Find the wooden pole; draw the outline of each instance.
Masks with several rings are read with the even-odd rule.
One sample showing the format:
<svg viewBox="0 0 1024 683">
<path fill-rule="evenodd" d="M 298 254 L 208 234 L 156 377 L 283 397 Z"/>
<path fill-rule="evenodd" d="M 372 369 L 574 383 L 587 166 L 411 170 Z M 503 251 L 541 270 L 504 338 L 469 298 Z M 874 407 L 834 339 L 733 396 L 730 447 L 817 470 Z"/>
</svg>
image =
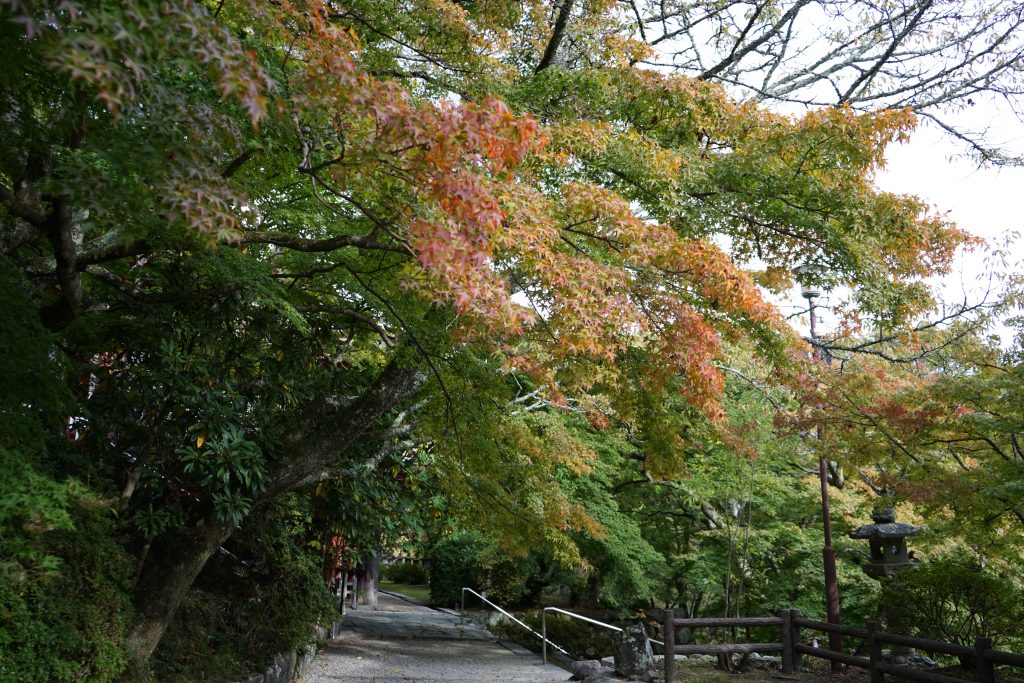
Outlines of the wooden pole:
<svg viewBox="0 0 1024 683">
<path fill-rule="evenodd" d="M 794 658 L 796 653 L 793 641 L 792 624 L 792 618 L 791 611 L 787 609 L 777 611 L 777 615 L 782 619 L 782 623 L 780 627 L 782 648 L 782 672 L 786 675 L 792 675 L 794 672 Z"/>
<path fill-rule="evenodd" d="M 665 608 L 663 615 L 664 662 L 665 680 L 666 683 L 672 683 L 675 679 L 675 634 L 674 613 L 673 609 Z"/>
<path fill-rule="evenodd" d="M 995 679 L 993 662 L 986 657 L 985 651 L 991 649 L 992 643 L 990 638 L 977 637 L 975 642 L 976 662 L 979 683 L 994 683 Z"/>
<path fill-rule="evenodd" d="M 801 612 L 797 609 L 790 609 L 791 636 L 791 640 L 794 650 L 793 664 L 795 673 L 799 673 L 802 668 L 802 664 L 803 654 L 795 647 L 801 643 L 801 630 L 797 620 L 801 617 Z"/>
<path fill-rule="evenodd" d="M 827 459 L 823 456 L 819 456 L 819 473 L 823 522 L 823 570 L 825 585 L 825 598 L 827 618 L 828 623 L 839 625 L 841 621 L 840 616 L 840 604 L 835 553 L 832 544 L 832 538 L 830 518 L 830 506 L 827 476 Z M 809 303 L 810 325 L 810 334 L 813 342 L 818 341 L 814 305 L 814 296 L 806 295 Z M 843 653 L 842 635 L 836 632 L 828 633 L 829 649 L 839 653 Z M 830 360 L 828 354 L 816 345 L 813 354 L 827 366 Z M 831 661 L 831 670 L 835 673 L 842 672 L 843 666 L 840 662 Z M 817 428 L 817 438 L 820 443 L 824 436 L 824 428 L 820 423 Z"/>
<path fill-rule="evenodd" d="M 879 629 L 879 624 L 875 621 L 866 621 L 867 639 L 867 645 L 870 662 L 870 669 L 871 683 L 884 683 L 884 673 L 878 669 L 878 665 L 882 660 L 882 650 L 880 641 L 877 639 L 876 634 Z"/>
</svg>

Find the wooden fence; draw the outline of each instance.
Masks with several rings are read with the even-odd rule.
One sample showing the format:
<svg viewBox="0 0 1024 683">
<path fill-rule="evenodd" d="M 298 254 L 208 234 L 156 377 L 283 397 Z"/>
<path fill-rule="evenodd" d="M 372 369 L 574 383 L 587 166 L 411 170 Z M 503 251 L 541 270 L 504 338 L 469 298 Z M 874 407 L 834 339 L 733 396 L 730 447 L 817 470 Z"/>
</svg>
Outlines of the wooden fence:
<svg viewBox="0 0 1024 683">
<path fill-rule="evenodd" d="M 663 626 L 665 645 L 665 682 L 673 682 L 675 674 L 675 654 L 704 654 L 781 652 L 783 674 L 791 674 L 800 671 L 804 654 L 869 670 L 872 683 L 883 683 L 885 674 L 925 683 L 966 683 L 965 680 L 925 670 L 895 665 L 883 659 L 882 644 L 906 646 L 931 652 L 974 659 L 977 669 L 977 683 L 995 683 L 994 668 L 996 664 L 1024 667 L 1024 655 L 1016 654 L 992 649 L 990 638 L 977 638 L 973 647 L 879 631 L 878 622 L 867 622 L 866 628 L 858 628 L 805 619 L 798 610 L 779 610 L 777 617 L 676 619 L 672 610 L 664 610 Z M 780 642 L 772 643 L 701 644 L 675 645 L 675 629 L 679 627 L 701 628 L 714 627 L 777 627 L 780 631 Z M 864 639 L 868 657 L 858 656 L 802 644 L 802 629 Z"/>
</svg>

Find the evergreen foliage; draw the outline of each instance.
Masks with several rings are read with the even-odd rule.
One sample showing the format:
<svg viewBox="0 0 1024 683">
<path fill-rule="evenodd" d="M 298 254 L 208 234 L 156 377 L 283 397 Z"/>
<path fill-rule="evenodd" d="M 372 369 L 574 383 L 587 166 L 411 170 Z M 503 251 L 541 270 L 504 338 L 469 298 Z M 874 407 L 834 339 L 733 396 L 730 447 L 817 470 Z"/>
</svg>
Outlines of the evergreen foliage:
<svg viewBox="0 0 1024 683">
<path fill-rule="evenodd" d="M 428 567 L 422 564 L 410 563 L 397 563 L 387 565 L 382 568 L 382 577 L 387 581 L 403 584 L 414 585 L 428 585 L 430 573 Z"/>
<path fill-rule="evenodd" d="M 430 580 L 431 602 L 436 605 L 449 606 L 461 605 L 462 588 L 471 588 L 480 593 L 482 589 L 477 558 L 485 544 L 481 539 L 470 534 L 462 534 L 443 539 L 433 546 L 430 552 Z"/>
<path fill-rule="evenodd" d="M 313 625 L 330 624 L 340 616 L 322 578 L 318 546 L 312 549 L 308 541 L 312 532 L 306 527 L 309 503 L 294 496 L 286 496 L 265 513 L 249 516 L 241 530 L 205 566 L 181 611 L 176 616 L 154 657 L 154 665 L 158 680 L 188 681 L 243 676 L 247 670 L 267 665 L 270 655 L 291 650 L 302 651 L 314 638 Z"/>
</svg>

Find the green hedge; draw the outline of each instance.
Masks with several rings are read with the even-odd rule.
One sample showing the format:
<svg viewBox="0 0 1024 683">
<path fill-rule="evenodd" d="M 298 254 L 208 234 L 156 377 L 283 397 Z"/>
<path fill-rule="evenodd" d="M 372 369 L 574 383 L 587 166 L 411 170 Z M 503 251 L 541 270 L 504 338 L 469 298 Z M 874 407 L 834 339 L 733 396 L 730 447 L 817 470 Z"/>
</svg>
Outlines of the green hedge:
<svg viewBox="0 0 1024 683">
<path fill-rule="evenodd" d="M 905 612 L 906 623 L 915 625 L 916 634 L 921 637 L 973 646 L 976 637 L 990 637 L 996 647 L 1015 649 L 1024 646 L 1024 589 L 1018 576 L 1002 574 L 980 565 L 976 557 L 965 551 L 957 551 L 923 563 L 915 570 L 901 572 L 887 583 L 882 598 L 886 603 L 900 606 Z"/>
<path fill-rule="evenodd" d="M 382 577 L 387 581 L 394 583 L 413 585 L 426 585 L 429 581 L 430 576 L 428 567 L 422 564 L 389 564 L 382 567 Z"/>
<path fill-rule="evenodd" d="M 488 599 L 502 606 L 516 606 L 535 601 L 543 585 L 538 564 L 532 557 L 512 557 L 502 548 L 495 543 L 469 533 L 442 539 L 430 551 L 430 576 L 431 602 L 440 605 L 460 605 L 462 587 L 467 587 L 478 591 L 486 591 Z"/>
<path fill-rule="evenodd" d="M 481 538 L 468 534 L 463 534 L 443 539 L 434 545 L 430 552 L 430 584 L 431 602 L 436 605 L 453 606 L 460 604 L 462 586 L 480 591 L 481 587 L 476 557 L 485 545 Z"/>
</svg>

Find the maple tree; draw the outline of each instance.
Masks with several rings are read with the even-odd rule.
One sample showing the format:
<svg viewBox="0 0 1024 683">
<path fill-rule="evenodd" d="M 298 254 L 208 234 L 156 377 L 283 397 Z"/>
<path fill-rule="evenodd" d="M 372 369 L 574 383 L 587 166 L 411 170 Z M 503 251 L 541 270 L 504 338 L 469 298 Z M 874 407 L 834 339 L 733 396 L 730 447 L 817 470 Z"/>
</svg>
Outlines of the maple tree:
<svg viewBox="0 0 1024 683">
<path fill-rule="evenodd" d="M 556 32 L 539 5 L 423 3 L 257 2 L 17 2 L 2 7 L 0 101 L 5 132 L 0 153 L 3 258 L 47 331 L 39 335 L 64 371 L 74 432 L 62 442 L 53 403 L 25 383 L 8 410 L 31 421 L 45 403 L 50 441 L 38 460 L 57 476 L 87 478 L 124 519 L 125 547 L 136 559 L 133 623 L 125 638 L 132 676 L 145 677 L 150 656 L 197 575 L 240 524 L 286 494 L 338 476 L 387 477 L 379 466 L 391 451 L 407 449 L 411 406 L 422 395 L 416 430 L 435 444 L 432 458 L 467 511 L 487 510 L 478 522 L 554 548 L 561 562 L 581 561 L 575 531 L 601 539 L 602 521 L 552 475 L 592 471 L 595 451 L 570 433 L 516 408 L 531 401 L 584 415 L 594 427 L 627 424 L 642 444 L 645 471 L 661 479 L 678 475 L 687 451 L 666 413 L 664 397 L 671 390 L 689 419 L 737 444 L 723 409 L 722 345 L 740 342 L 784 379 L 798 381 L 798 342 L 757 286 L 784 287 L 790 266 L 810 258 L 832 265 L 829 282 L 860 282 L 853 306 L 896 325 L 929 303 L 920 279 L 947 270 L 954 250 L 969 238 L 915 199 L 877 192 L 871 180 L 889 142 L 907 136 L 914 119 L 905 109 L 863 113 L 842 106 L 792 118 L 733 101 L 718 84 L 636 68 L 628 35 L 587 42 L 588 60 L 572 70 L 554 62 Z M 757 256 L 766 270 L 752 275 L 736 264 Z M 610 7 L 599 4 L 588 25 L 597 26 Z"/>
<path fill-rule="evenodd" d="M 993 302 L 956 306 L 945 316 L 897 334 L 862 332 L 820 342 L 835 354 L 833 372 L 824 372 L 802 392 L 803 404 L 778 420 L 779 427 L 796 434 L 823 424 L 813 448 L 854 470 L 846 485 L 875 506 L 897 506 L 902 519 L 925 526 L 929 532 L 914 540 L 917 554 L 931 566 L 918 577 L 900 582 L 895 590 L 907 590 L 918 596 L 931 595 L 928 607 L 916 612 L 921 634 L 956 633 L 958 622 L 966 628 L 989 629 L 995 603 L 1022 590 L 1015 571 L 1021 559 L 1019 549 L 1024 527 L 1019 495 L 1021 467 L 1020 424 L 1016 387 L 1020 368 L 1020 278 L 1005 261 L 1010 273 L 995 272 L 991 281 L 1003 288 Z M 1003 625 L 997 636 L 1017 642 L 1018 630 Z M 963 580 L 973 572 L 984 575 L 975 585 Z"/>
<path fill-rule="evenodd" d="M 940 545 L 952 539 L 965 543 L 977 553 L 1006 562 L 1016 562 L 1020 535 L 1024 530 L 1024 515 L 1017 493 L 1022 455 L 1019 444 L 1020 423 L 1015 398 L 1016 378 L 1021 368 L 1017 349 L 1019 338 L 1010 349 L 1003 349 L 990 338 L 973 335 L 907 366 L 895 366 L 881 359 L 847 361 L 845 372 L 821 391 L 819 406 L 801 414 L 794 424 L 807 424 L 804 419 L 825 420 L 830 433 L 826 447 L 857 468 L 859 477 L 875 495 L 910 504 L 926 518 Z"/>
</svg>

